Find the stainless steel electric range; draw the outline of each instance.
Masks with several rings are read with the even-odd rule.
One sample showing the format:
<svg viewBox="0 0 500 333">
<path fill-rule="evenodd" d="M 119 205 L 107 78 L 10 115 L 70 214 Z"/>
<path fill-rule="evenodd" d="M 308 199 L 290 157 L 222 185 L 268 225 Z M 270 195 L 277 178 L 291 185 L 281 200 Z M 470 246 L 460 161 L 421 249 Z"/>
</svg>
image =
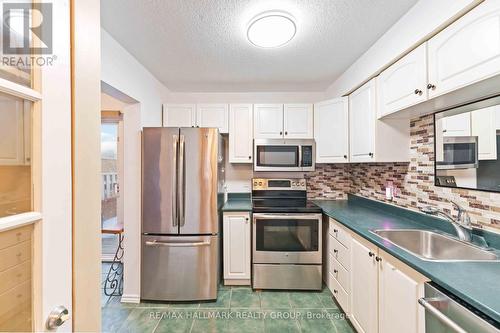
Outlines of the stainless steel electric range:
<svg viewBox="0 0 500 333">
<path fill-rule="evenodd" d="M 253 271 L 252 285 L 254 289 L 285 289 L 320 290 L 322 286 L 322 220 L 321 209 L 313 203 L 307 200 L 306 185 L 306 179 L 253 179 L 252 186 L 253 220 L 252 261 Z"/>
</svg>

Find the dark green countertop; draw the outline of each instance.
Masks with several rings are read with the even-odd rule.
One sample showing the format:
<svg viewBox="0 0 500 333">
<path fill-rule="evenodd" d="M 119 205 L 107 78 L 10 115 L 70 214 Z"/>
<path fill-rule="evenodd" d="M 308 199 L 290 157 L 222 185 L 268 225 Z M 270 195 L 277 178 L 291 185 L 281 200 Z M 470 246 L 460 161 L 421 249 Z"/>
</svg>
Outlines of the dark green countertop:
<svg viewBox="0 0 500 333">
<path fill-rule="evenodd" d="M 228 196 L 228 201 L 226 201 L 222 207 L 222 212 L 236 212 L 241 211 L 243 212 L 252 211 L 252 204 L 250 196 L 250 193 L 230 193 Z"/>
<path fill-rule="evenodd" d="M 313 201 L 323 209 L 323 213 L 333 218 L 348 228 L 421 273 L 443 288 L 474 307 L 498 322 L 500 322 L 500 262 L 433 262 L 422 260 L 375 235 L 368 230 L 376 229 L 413 228 L 442 231 L 454 234 L 454 229 L 445 221 L 419 213 L 366 199 L 350 195 L 348 200 L 335 201 L 331 200 L 319 200 Z M 489 245 L 498 248 L 500 237 L 491 233 L 481 231 L 480 235 L 485 238 Z"/>
</svg>

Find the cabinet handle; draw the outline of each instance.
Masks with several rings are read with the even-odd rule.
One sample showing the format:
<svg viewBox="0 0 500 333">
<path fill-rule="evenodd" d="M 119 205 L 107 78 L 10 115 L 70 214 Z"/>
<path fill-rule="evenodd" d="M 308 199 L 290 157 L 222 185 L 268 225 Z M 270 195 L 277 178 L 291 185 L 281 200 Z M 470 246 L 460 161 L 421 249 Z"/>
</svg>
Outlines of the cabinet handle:
<svg viewBox="0 0 500 333">
<path fill-rule="evenodd" d="M 372 257 L 376 254 L 370 251 L 369 254 L 368 252 L 369 257 Z"/>
<path fill-rule="evenodd" d="M 285 135 L 288 135 L 288 133 L 289 132 L 285 131 Z"/>
<path fill-rule="evenodd" d="M 377 256 L 376 255 L 375 259 L 377 262 L 381 262 L 382 260 L 382 258 Z"/>
<path fill-rule="evenodd" d="M 249 220 L 248 216 L 247 218 L 245 218 L 246 221 L 250 221 Z"/>
<path fill-rule="evenodd" d="M 437 87 L 433 84 L 428 83 L 430 84 L 427 85 L 427 89 L 430 90 L 432 89 L 433 90 Z"/>
<path fill-rule="evenodd" d="M 339 271 L 335 269 L 333 270 L 334 274 L 337 274 L 338 272 Z"/>
<path fill-rule="evenodd" d="M 338 233 L 338 229 L 333 229 L 334 234 L 335 233 Z"/>
<path fill-rule="evenodd" d="M 374 154 L 370 152 L 368 155 L 371 157 L 375 156 L 374 155 Z"/>
<path fill-rule="evenodd" d="M 338 294 L 338 290 L 334 289 L 333 292 L 334 294 Z"/>
<path fill-rule="evenodd" d="M 250 156 L 248 156 L 248 157 L 250 161 L 252 157 Z"/>
<path fill-rule="evenodd" d="M 419 89 L 415 89 L 414 93 L 417 95 L 422 95 L 423 93 L 423 91 Z"/>
<path fill-rule="evenodd" d="M 336 250 L 335 248 L 333 252 L 337 254 L 338 252 L 337 248 Z"/>
<path fill-rule="evenodd" d="M 282 135 L 283 135 L 283 132 L 281 130 L 279 134 Z"/>
<path fill-rule="evenodd" d="M 347 155 L 342 156 L 345 158 L 343 159 L 347 159 Z"/>
</svg>

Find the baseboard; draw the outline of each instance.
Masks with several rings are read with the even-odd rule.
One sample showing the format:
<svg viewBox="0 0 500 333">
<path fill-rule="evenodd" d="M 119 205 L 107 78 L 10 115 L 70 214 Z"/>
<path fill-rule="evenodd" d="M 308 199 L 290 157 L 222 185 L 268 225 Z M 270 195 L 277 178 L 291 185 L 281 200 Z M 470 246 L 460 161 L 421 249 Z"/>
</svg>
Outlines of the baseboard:
<svg viewBox="0 0 500 333">
<path fill-rule="evenodd" d="M 140 303 L 140 296 L 138 295 L 122 295 L 121 300 L 122 303 L 133 303 L 137 304 Z"/>
<path fill-rule="evenodd" d="M 251 280 L 249 279 L 225 279 L 224 281 L 224 285 L 225 285 L 232 286 L 230 285 L 239 286 L 250 286 L 251 284 Z"/>
</svg>

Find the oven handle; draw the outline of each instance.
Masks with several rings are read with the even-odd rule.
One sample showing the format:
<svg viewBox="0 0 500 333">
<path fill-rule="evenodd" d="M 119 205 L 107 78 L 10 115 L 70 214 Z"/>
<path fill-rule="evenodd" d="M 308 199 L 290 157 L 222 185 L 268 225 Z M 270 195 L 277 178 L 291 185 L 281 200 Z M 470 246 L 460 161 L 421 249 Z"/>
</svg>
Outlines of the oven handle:
<svg viewBox="0 0 500 333">
<path fill-rule="evenodd" d="M 271 214 L 266 214 L 256 213 L 258 214 L 253 214 L 254 220 L 261 218 L 270 219 L 290 219 L 297 218 L 304 219 L 317 220 L 321 220 L 321 214 L 289 214 L 285 213 Z"/>
</svg>

